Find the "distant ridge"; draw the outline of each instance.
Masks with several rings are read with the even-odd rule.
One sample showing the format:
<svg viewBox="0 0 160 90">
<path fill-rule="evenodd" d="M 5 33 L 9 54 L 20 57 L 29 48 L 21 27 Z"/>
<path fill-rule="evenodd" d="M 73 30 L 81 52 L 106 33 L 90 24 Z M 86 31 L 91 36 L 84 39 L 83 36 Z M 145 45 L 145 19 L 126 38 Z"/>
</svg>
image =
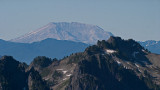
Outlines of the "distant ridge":
<svg viewBox="0 0 160 90">
<path fill-rule="evenodd" d="M 84 23 L 72 22 L 71 23 L 65 22 L 52 22 L 48 24 L 43 27 L 29 33 L 14 39 L 10 40 L 10 41 L 14 42 L 29 43 L 40 41 L 48 38 L 53 38 L 59 40 L 69 40 L 73 41 L 86 43 L 89 44 L 95 44 L 98 40 L 102 40 L 107 39 L 111 36 L 113 36 L 114 35 L 110 32 L 105 31 L 101 28 L 95 25 L 83 24 Z"/>
<path fill-rule="evenodd" d="M 148 41 L 140 42 L 139 42 L 141 45 L 153 53 L 160 54 L 160 41 L 150 40 L 146 40 Z"/>
<path fill-rule="evenodd" d="M 22 61 L 20 62 L 25 62 L 29 64 L 35 57 L 40 56 L 46 56 L 52 58 L 57 58 L 59 59 L 69 55 L 73 53 L 79 52 L 83 52 L 88 45 L 80 42 L 76 42 L 64 40 L 58 40 L 49 38 L 38 42 L 30 43 L 18 43 L 12 42 L 1 40 L 0 41 L 0 55 L 10 55 L 15 57 L 15 59 Z"/>
</svg>

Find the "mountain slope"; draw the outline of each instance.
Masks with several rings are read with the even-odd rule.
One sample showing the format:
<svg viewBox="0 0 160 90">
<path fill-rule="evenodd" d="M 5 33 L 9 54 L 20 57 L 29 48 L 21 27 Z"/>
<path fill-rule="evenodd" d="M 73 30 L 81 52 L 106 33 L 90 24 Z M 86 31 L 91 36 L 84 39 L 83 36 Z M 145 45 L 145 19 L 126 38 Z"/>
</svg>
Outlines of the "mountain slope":
<svg viewBox="0 0 160 90">
<path fill-rule="evenodd" d="M 13 42 L 30 43 L 39 41 L 49 38 L 53 38 L 59 40 L 69 40 L 73 41 L 86 43 L 90 44 L 94 44 L 98 41 L 97 40 L 109 39 L 108 38 L 113 35 L 109 32 L 105 31 L 101 28 L 95 25 L 84 24 L 75 22 L 69 23 L 65 22 L 62 22 L 58 23 L 50 23 L 43 27 L 39 29 L 22 36 L 15 39 L 10 40 Z"/>
<path fill-rule="evenodd" d="M 25 71 L 29 73 L 32 72 L 31 74 L 27 74 L 26 79 L 28 79 L 27 85 L 30 85 L 26 88 L 29 88 L 37 90 L 42 90 L 50 88 L 50 90 L 160 90 L 160 55 L 151 53 L 146 50 L 138 43 L 131 39 L 127 40 L 124 40 L 119 37 L 110 37 L 110 39 L 106 41 L 105 40 L 99 41 L 98 40 L 97 45 L 90 46 L 86 48 L 84 52 L 78 53 L 73 54 L 60 60 L 52 59 L 45 57 L 39 57 L 35 58 L 29 66 L 29 67 L 25 66 Z M 3 66 L 1 69 L 8 66 L 8 64 L 1 64 L 1 62 L 8 60 L 4 59 L 3 58 L 0 62 L 0 65 Z M 16 67 L 21 65 L 13 65 L 12 68 Z M 10 74 L 10 71 L 6 70 L 4 70 L 8 73 L 9 72 Z M 10 80 L 14 80 L 12 77 Z M 6 75 L 6 77 L 10 77 L 8 76 Z M 11 82 L 8 84 L 12 84 Z M 10 64 L 9 67 L 11 67 Z M 17 71 L 16 69 L 14 70 Z"/>
<path fill-rule="evenodd" d="M 160 64 L 158 63 L 160 59 L 160 55 L 158 55 L 150 53 L 146 50 L 138 43 L 131 39 L 129 40 L 122 40 L 121 38 L 117 37 L 112 37 L 107 41 L 98 41 L 97 45 L 94 45 L 89 47 L 82 53 L 77 53 L 70 56 L 59 61 L 55 60 L 51 63 L 47 64 L 49 66 L 42 68 L 42 67 L 40 63 L 43 57 L 39 57 L 40 62 L 38 62 L 38 59 L 34 60 L 30 66 L 28 66 L 34 68 L 39 71 L 42 76 L 42 78 L 46 80 L 51 88 L 54 90 L 158 90 L 160 89 L 159 84 L 160 86 Z"/>
<path fill-rule="evenodd" d="M 157 71 L 156 66 L 153 65 L 152 61 L 153 57 L 149 59 L 145 56 L 150 54 L 146 51 L 139 44 L 132 40 L 129 40 L 125 41 L 119 38 L 117 38 L 111 37 L 107 42 L 103 41 L 102 42 L 98 42 L 98 46 L 90 47 L 89 47 L 86 51 L 89 55 L 87 59 L 83 59 L 83 60 L 79 62 L 75 70 L 76 71 L 71 78 L 71 80 L 67 86 L 67 90 L 76 90 L 74 89 L 81 90 L 149 90 L 154 88 L 154 89 L 158 88 L 157 86 L 152 83 L 156 83 L 159 84 L 160 77 L 159 77 L 158 73 L 160 73 L 160 71 Z M 157 80 L 153 81 L 155 77 L 159 80 Z M 152 79 L 151 81 L 151 77 L 154 77 Z M 150 69 L 152 70 L 147 70 Z"/>
<path fill-rule="evenodd" d="M 38 42 L 28 44 L 26 43 L 17 43 L 5 41 L 1 40 L 0 43 L 0 55 L 10 55 L 15 57 L 16 59 L 21 61 L 22 62 L 30 63 L 35 57 L 40 56 L 46 56 L 52 58 L 57 58 L 59 59 L 65 57 L 63 56 L 67 56 L 73 53 L 80 52 L 84 51 L 85 48 L 89 46 L 88 45 L 83 43 L 74 42 L 70 41 L 60 40 L 51 39 L 48 39 Z"/>
<path fill-rule="evenodd" d="M 160 54 L 160 41 L 149 40 L 144 42 L 139 42 L 140 44 L 153 53 L 155 53 Z"/>
</svg>

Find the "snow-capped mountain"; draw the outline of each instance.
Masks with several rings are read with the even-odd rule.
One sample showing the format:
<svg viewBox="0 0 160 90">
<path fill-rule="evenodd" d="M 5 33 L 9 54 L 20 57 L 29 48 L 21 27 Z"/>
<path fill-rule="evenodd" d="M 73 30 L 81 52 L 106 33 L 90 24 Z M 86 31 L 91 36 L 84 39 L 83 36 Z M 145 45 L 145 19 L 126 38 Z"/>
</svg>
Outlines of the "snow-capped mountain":
<svg viewBox="0 0 160 90">
<path fill-rule="evenodd" d="M 53 22 L 51 23 L 50 23 L 39 29 L 24 35 L 14 39 L 10 40 L 10 41 L 14 42 L 29 43 L 40 41 L 48 38 L 53 38 L 59 40 L 69 40 L 73 41 L 86 43 L 89 44 L 94 44 L 98 41 L 96 40 L 105 40 L 109 38 L 111 36 L 113 36 L 113 34 L 109 32 L 105 31 L 101 28 L 95 25 L 84 24 L 75 22 L 67 23 L 69 22 L 59 22 L 57 23 Z"/>
<path fill-rule="evenodd" d="M 160 41 L 150 40 L 142 42 L 138 42 L 144 47 L 153 53 L 155 53 L 160 54 Z"/>
<path fill-rule="evenodd" d="M 160 43 L 160 41 L 150 40 L 148 40 L 140 43 L 144 44 L 143 45 L 147 47 L 148 46 L 155 45 L 159 43 Z"/>
</svg>

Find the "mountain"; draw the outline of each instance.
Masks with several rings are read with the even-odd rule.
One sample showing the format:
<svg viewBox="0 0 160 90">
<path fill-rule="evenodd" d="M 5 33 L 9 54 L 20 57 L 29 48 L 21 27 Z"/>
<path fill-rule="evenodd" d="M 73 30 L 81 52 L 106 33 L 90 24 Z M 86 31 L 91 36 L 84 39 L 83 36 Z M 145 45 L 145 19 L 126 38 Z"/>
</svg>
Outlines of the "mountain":
<svg viewBox="0 0 160 90">
<path fill-rule="evenodd" d="M 65 22 L 61 22 L 57 23 L 53 22 L 51 23 L 50 23 L 39 29 L 29 33 L 17 38 L 11 40 L 9 40 L 13 42 L 30 43 L 39 41 L 49 38 L 53 38 L 59 40 L 69 40 L 73 41 L 86 43 L 89 44 L 94 44 L 99 40 L 107 39 L 111 36 L 113 36 L 113 34 L 109 32 L 105 31 L 101 28 L 95 25 L 84 24 L 75 22 L 69 23 Z"/>
<path fill-rule="evenodd" d="M 149 41 L 139 42 L 139 43 L 147 49 L 153 53 L 155 53 L 160 54 L 160 41 L 148 40 Z"/>
<path fill-rule="evenodd" d="M 68 41 L 64 40 L 47 39 L 43 40 L 42 41 L 28 44 L 29 43 L 20 43 L 10 42 L 2 40 L 0 40 L 0 55 L 8 55 L 13 56 L 18 60 L 22 62 L 25 62 L 29 64 L 35 57 L 40 56 L 46 56 L 52 58 L 57 58 L 59 59 L 69 55 L 73 53 L 79 52 L 83 52 L 85 49 L 85 48 L 89 46 L 89 45 L 83 43 L 77 42 Z"/>
<path fill-rule="evenodd" d="M 34 59 L 34 60 L 29 67 L 34 68 L 41 74 L 42 78 L 48 82 L 50 88 L 54 90 L 153 90 L 158 90 L 160 89 L 159 84 L 160 86 L 160 70 L 159 72 L 160 66 L 160 55 L 154 54 L 151 53 L 146 50 L 138 43 L 131 39 L 127 40 L 124 40 L 118 37 L 111 37 L 108 41 L 102 40 L 104 41 L 98 41 L 97 45 L 94 45 L 87 48 L 84 52 L 80 53 L 76 53 L 59 61 L 54 59 L 52 63 L 51 61 L 46 58 L 46 59 L 48 63 L 44 67 L 43 63 L 45 63 L 45 61 L 44 57 L 39 57 Z"/>
<path fill-rule="evenodd" d="M 79 53 L 75 53 L 71 55 L 60 60 L 55 59 L 51 59 L 43 56 L 36 57 L 29 66 L 25 66 L 25 70 L 27 72 L 31 71 L 36 72 L 31 74 L 26 74 L 32 76 L 33 79 L 28 79 L 27 83 L 30 82 L 34 82 L 36 83 L 32 83 L 28 84 L 31 88 L 31 84 L 33 88 L 34 85 L 34 90 L 39 87 L 45 88 L 47 90 L 47 86 L 51 90 L 160 90 L 160 55 L 151 53 L 149 52 L 137 42 L 131 39 L 127 40 L 124 40 L 119 37 L 110 37 L 110 39 L 106 41 L 105 40 L 99 41 L 98 40 L 97 45 L 90 46 L 86 48 L 84 52 Z M 8 66 L 8 64 L 3 64 L 3 62 L 0 66 L 6 67 L 10 68 L 12 66 Z M 3 86 L 7 84 L 11 84 L 12 86 L 12 82 L 7 82 L 9 83 L 4 83 Z M 23 66 L 25 65 L 15 65 L 11 68 L 19 66 Z M 11 78 L 7 80 L 9 80 L 13 81 L 14 79 L 15 78 Z M 5 72 L 10 73 L 10 71 L 6 70 L 7 71 Z M 9 78 L 8 74 L 5 76 Z M 13 76 L 11 77 L 16 77 L 17 75 Z M 38 78 L 35 78 L 36 74 Z M 16 71 L 17 67 L 14 71 L 15 72 Z M 2 60 L 1 62 L 6 60 Z M 25 84 L 21 86 L 21 87 L 25 85 Z M 36 90 L 40 90 L 40 88 L 39 89 Z M 0 72 L 1 74 L 1 69 Z M 38 80 L 40 81 L 35 81 Z"/>
</svg>

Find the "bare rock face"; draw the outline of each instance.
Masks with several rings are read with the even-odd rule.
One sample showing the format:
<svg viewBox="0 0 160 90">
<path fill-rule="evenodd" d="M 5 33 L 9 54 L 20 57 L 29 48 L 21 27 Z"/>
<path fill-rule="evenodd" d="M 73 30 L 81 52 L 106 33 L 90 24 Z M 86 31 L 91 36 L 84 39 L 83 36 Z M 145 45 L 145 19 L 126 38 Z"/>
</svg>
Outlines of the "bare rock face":
<svg viewBox="0 0 160 90">
<path fill-rule="evenodd" d="M 2 58 L 1 56 L 0 63 L 0 90 L 22 90 L 22 89 L 27 87 L 26 84 L 26 78 L 25 69 L 23 64 L 17 61 L 10 56 L 3 56 Z"/>
<path fill-rule="evenodd" d="M 84 24 L 75 22 L 70 23 L 64 22 L 60 22 L 58 23 L 50 23 L 43 27 L 39 29 L 29 33 L 17 38 L 10 40 L 13 42 L 30 43 L 39 41 L 49 38 L 53 38 L 59 40 L 69 40 L 73 41 L 86 43 L 89 44 L 95 44 L 98 40 L 102 40 L 107 39 L 111 36 L 114 36 L 109 32 L 105 31 L 101 28 L 95 25 Z"/>
<path fill-rule="evenodd" d="M 27 70 L 27 66 L 28 67 L 25 63 L 21 63 L 15 60 L 13 57 L 9 56 L 2 56 L 4 57 L 0 58 L 0 90 L 49 90 L 49 88 L 46 83 L 42 78 L 39 73 L 40 72 L 38 72 L 32 68 L 29 70 Z"/>
<path fill-rule="evenodd" d="M 39 71 L 38 73 L 35 69 L 34 71 L 34 68 L 32 68 L 27 72 L 28 74 L 28 81 L 27 79 L 28 85 L 28 89 L 31 90 L 49 90 L 49 88 L 46 83 L 47 82 L 43 81 L 39 73 Z"/>
<path fill-rule="evenodd" d="M 131 39 L 127 40 L 123 40 L 119 37 L 112 37 L 107 41 L 98 41 L 97 45 L 92 46 L 87 48 L 83 54 L 85 57 L 81 59 L 80 60 L 77 65 L 71 78 L 69 83 L 65 90 L 153 90 L 159 90 L 160 88 L 159 79 L 160 81 L 160 75 L 157 74 L 160 73 L 159 69 L 160 67 L 154 62 L 159 62 L 158 58 L 159 58 L 160 55 L 156 55 L 151 53 L 146 50 L 138 43 Z"/>
</svg>

